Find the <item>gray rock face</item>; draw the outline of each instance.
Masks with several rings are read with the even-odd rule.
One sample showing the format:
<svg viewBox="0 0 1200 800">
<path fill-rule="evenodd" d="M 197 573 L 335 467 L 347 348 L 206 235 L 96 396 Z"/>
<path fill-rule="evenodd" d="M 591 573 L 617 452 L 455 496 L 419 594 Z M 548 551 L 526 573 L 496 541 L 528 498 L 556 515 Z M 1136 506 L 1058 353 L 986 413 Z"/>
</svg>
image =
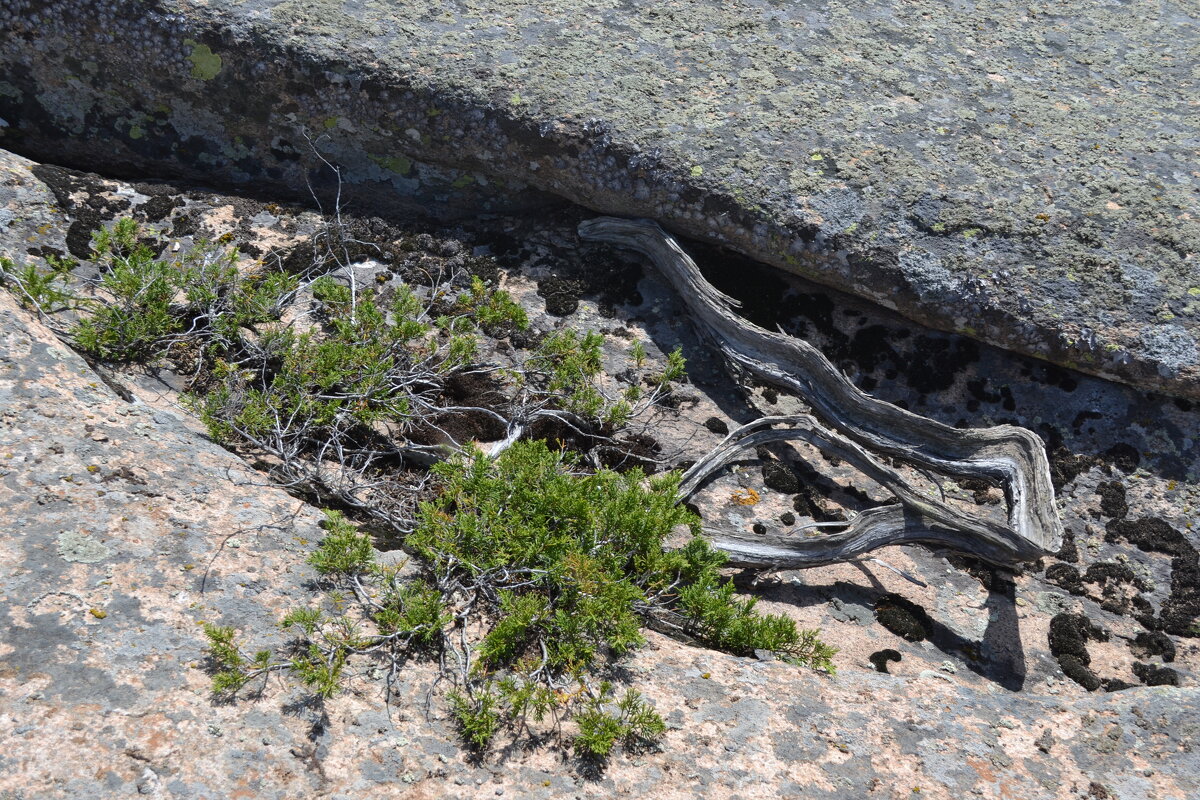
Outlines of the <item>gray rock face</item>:
<svg viewBox="0 0 1200 800">
<path fill-rule="evenodd" d="M 1064 675 L 1046 647 L 1049 617 L 1083 610 L 1114 632 L 1109 643 L 1090 642 L 1091 667 L 1102 677 L 1132 678 L 1128 643 L 1142 629 L 1098 605 L 1119 581 L 1078 581 L 1068 597 L 1032 570 L 995 591 L 939 555 L 919 548 L 893 548 L 885 557 L 929 584 L 920 590 L 888 570 L 848 564 L 762 585 L 752 591 L 770 611 L 791 614 L 841 648 L 837 677 L 821 676 L 785 663 L 727 656 L 647 632 L 648 644 L 622 663 L 632 684 L 652 700 L 671 726 L 660 751 L 616 756 L 605 773 L 587 778 L 561 750 L 508 745 L 479 763 L 460 747 L 430 660 L 413 660 L 399 673 L 387 707 L 382 677 L 361 663 L 348 690 L 320 706 L 293 683 L 273 679 L 229 704 L 211 698 L 200 621 L 234 626 L 251 648 L 283 643 L 276 622 L 289 609 L 322 603 L 304 559 L 320 536 L 318 512 L 207 439 L 152 376 L 119 372 L 139 399 L 128 403 L 5 291 L 0 295 L 0 797 L 74 798 L 147 797 L 582 798 L 885 797 L 961 797 L 1189 799 L 1200 795 L 1198 639 L 1176 636 L 1182 687 L 1136 687 L 1112 694 L 1088 693 Z M 959 379 L 982 375 L 1014 385 L 1008 398 L 1022 422 L 1041 414 L 1087 453 L 1122 436 L 1143 456 L 1135 475 L 1096 466 L 1070 479 L 1059 497 L 1077 540 L 1072 560 L 1087 577 L 1097 565 L 1126 564 L 1154 588 L 1146 593 L 1160 608 L 1176 574 L 1171 561 L 1102 539 L 1095 513 L 1097 480 L 1126 485 L 1125 507 L 1096 514 L 1164 515 L 1194 543 L 1200 505 L 1196 412 L 1085 376 L 1069 390 L 1029 377 L 991 352 Z M 210 237 L 235 230 L 238 241 L 287 243 L 282 233 L 310 231 L 308 213 L 274 219 L 265 202 L 50 171 L 0 150 L 0 255 L 27 262 L 33 252 L 63 251 L 89 209 L 144 218 L 172 212 L 157 224 Z M 905 592 L 930 612 L 930 640 L 910 642 L 881 625 L 872 608 L 884 590 Z M 735 508 L 765 518 L 792 506 L 790 495 L 765 489 L 752 469 L 716 489 L 727 498 L 742 479 L 765 495 L 760 506 Z M 680 315 L 644 280 L 646 319 L 676 321 Z M 699 423 L 720 410 L 706 395 L 686 436 L 721 437 Z M 904 654 L 884 676 L 867 659 L 882 647 Z M 1098 430 L 1095 440 L 1070 430 L 1072 417 L 1091 407 L 1107 413 L 1078 419 Z M 943 390 L 930 405 L 965 414 L 970 406 Z M 581 325 L 596 303 L 587 299 L 570 322 Z M 545 305 L 529 288 L 525 300 Z"/>
<path fill-rule="evenodd" d="M 917 320 L 1090 372 L 1184 396 L 1200 398 L 1200 289 L 1195 110 L 1200 41 L 1194 4 L 1168 2 L 1150 7 L 1069 0 L 1046 8 L 922 2 L 801 4 L 768 2 L 478 2 L 444 3 L 290 0 L 118 2 L 3 0 L 7 21 L 0 36 L 0 143 L 34 157 L 122 173 L 160 173 L 307 193 L 306 178 L 329 187 L 308 142 L 341 168 L 349 202 L 373 209 L 418 207 L 442 213 L 546 203 L 552 193 L 606 213 L 652 216 L 676 232 L 716 242 L 902 311 Z"/>
</svg>

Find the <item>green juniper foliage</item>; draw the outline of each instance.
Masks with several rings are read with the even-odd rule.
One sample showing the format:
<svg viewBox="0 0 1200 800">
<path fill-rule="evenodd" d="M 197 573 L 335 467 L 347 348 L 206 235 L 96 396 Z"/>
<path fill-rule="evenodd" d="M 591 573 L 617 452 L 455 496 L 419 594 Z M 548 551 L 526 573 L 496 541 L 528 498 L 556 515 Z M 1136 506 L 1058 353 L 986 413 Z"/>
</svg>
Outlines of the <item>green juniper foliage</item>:
<svg viewBox="0 0 1200 800">
<path fill-rule="evenodd" d="M 50 255 L 45 258 L 50 269 L 46 271 L 39 270 L 34 264 L 27 264 L 19 270 L 11 259 L 0 257 L 0 285 L 5 285 L 13 289 L 21 304 L 27 308 L 32 308 L 44 313 L 50 313 L 74 306 L 78 300 L 66 288 L 70 271 L 78 265 L 74 260 Z"/>
<path fill-rule="evenodd" d="M 680 549 L 664 550 L 664 541 L 680 526 L 699 534 L 699 519 L 678 502 L 679 475 L 583 470 L 570 453 L 551 449 L 542 441 L 516 441 L 493 458 L 474 450 L 435 465 L 404 545 L 421 559 L 421 576 L 402 580 L 400 567 L 379 564 L 371 537 L 337 511 L 326 511 L 324 538 L 307 560 L 327 592 L 321 606 L 293 609 L 279 623 L 287 642 L 273 650 L 244 651 L 232 627 L 205 625 L 214 693 L 227 697 L 275 671 L 290 675 L 319 699 L 335 695 L 362 659 L 374 659 L 394 673 L 406 659 L 421 654 L 437 657 L 456 682 L 447 703 L 466 743 L 482 753 L 503 729 L 518 736 L 548 723 L 583 758 L 604 759 L 617 747 L 648 746 L 663 736 L 666 726 L 651 704 L 632 688 L 619 697 L 604 676 L 615 661 L 644 643 L 643 625 L 679 632 L 712 647 L 740 655 L 769 650 L 790 661 L 833 672 L 833 650 L 783 616 L 758 613 L 754 598 L 739 598 L 721 572 L 726 557 L 697 536 Z M 43 312 L 75 303 L 87 312 L 73 330 L 78 347 L 106 360 L 148 359 L 186 349 L 198 376 L 191 401 L 215 438 L 230 445 L 271 455 L 290 484 L 388 520 L 393 512 L 342 488 L 346 476 L 360 475 L 373 492 L 395 477 L 386 464 L 392 445 L 377 448 L 381 429 L 401 437 L 446 411 L 437 402 L 450 376 L 466 369 L 495 369 L 475 363 L 482 340 L 529 328 L 528 316 L 508 294 L 473 277 L 465 290 L 403 285 L 380 293 L 327 275 L 311 281 L 312 305 L 304 328 L 283 324 L 283 313 L 302 287 L 295 275 L 260 268 L 242 269 L 237 251 L 204 243 L 175 258 L 159 259 L 135 221 L 124 219 L 93 236 L 93 258 L 100 270 L 95 300 L 82 301 L 65 291 L 72 261 L 51 261 L 48 274 L 0 260 L 0 279 Z M 659 399 L 684 375 L 685 359 L 676 347 L 659 373 L 644 375 L 614 398 L 600 390 L 603 336 L 564 329 L 547 334 L 525 363 L 504 373 L 513 382 L 513 408 L 568 416 L 610 433 Z M 649 359 L 639 341 L 629 355 L 639 370 Z"/>
<path fill-rule="evenodd" d="M 726 558 L 698 537 L 678 550 L 663 550 L 663 541 L 679 525 L 697 528 L 698 519 L 676 502 L 679 476 L 673 473 L 648 478 L 638 471 L 582 473 L 573 471 L 570 453 L 550 450 L 542 441 L 519 442 L 495 458 L 463 456 L 436 466 L 437 496 L 421 505 L 418 524 L 406 543 L 426 567 L 420 578 L 403 582 L 395 569 L 377 564 L 369 537 L 336 511 L 326 511 L 325 536 L 308 560 L 329 588 L 333 614 L 310 608 L 290 611 L 280 626 L 296 635 L 287 654 L 244 656 L 234 643 L 232 628 L 208 628 L 216 692 L 229 694 L 265 672 L 285 669 L 318 697 L 329 697 L 343 684 L 346 666 L 355 654 L 374 654 L 396 663 L 420 651 L 436 652 L 463 667 L 458 687 L 448 695 L 449 708 L 466 745 L 482 753 L 505 728 L 517 735 L 549 720 L 582 757 L 605 759 L 617 745 L 633 748 L 651 745 L 665 733 L 665 724 L 652 705 L 631 688 L 618 699 L 609 681 L 594 681 L 613 661 L 643 643 L 642 625 L 650 619 L 685 633 L 710 646 L 743 655 L 767 649 L 788 660 L 832 672 L 833 650 L 783 616 L 758 614 L 753 600 L 734 597 L 733 584 L 718 573 Z M 450 627 L 468 620 L 485 625 L 462 651 Z M 573 736 L 561 730 L 566 722 L 575 725 Z"/>
<path fill-rule="evenodd" d="M 666 729 L 665 723 L 638 691 L 630 687 L 619 701 L 613 701 L 613 688 L 610 682 L 602 682 L 597 697 L 587 702 L 575 718 L 579 731 L 574 741 L 575 750 L 583 756 L 603 758 L 609 755 L 615 745 L 620 741 L 629 749 L 650 744 L 662 737 Z"/>
<path fill-rule="evenodd" d="M 457 585 L 471 603 L 489 605 L 492 624 L 475 648 L 473 673 L 455 705 L 455 716 L 476 748 L 499 729 L 495 716 L 520 728 L 529 709 L 543 713 L 554 704 L 535 687 L 587 686 L 589 677 L 644 641 L 639 629 L 649 616 L 683 631 L 711 646 L 743 655 L 766 649 L 793 661 L 832 671 L 832 650 L 784 616 L 757 614 L 753 601 L 735 598 L 732 584 L 718 574 L 726 558 L 698 537 L 679 550 L 663 551 L 663 541 L 678 524 L 697 529 L 698 519 L 676 502 L 679 476 L 668 474 L 647 479 L 640 471 L 572 474 L 569 454 L 549 450 L 542 441 L 519 442 L 494 460 L 478 455 L 434 467 L 441 481 L 438 498 L 422 505 L 419 527 L 407 541 L 445 585 Z M 618 717 L 606 716 L 607 696 L 595 691 L 574 718 L 581 729 L 576 749 L 602 757 L 617 740 L 652 739 L 661 734 L 661 722 L 645 702 L 627 698 Z"/>
</svg>

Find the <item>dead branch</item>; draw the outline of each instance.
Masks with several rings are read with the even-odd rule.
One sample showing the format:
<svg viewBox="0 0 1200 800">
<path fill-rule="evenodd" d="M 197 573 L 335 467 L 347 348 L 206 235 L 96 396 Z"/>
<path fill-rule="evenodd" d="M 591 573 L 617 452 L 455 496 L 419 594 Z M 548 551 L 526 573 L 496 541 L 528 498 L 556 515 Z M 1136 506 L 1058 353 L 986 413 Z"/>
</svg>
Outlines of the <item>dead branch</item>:
<svg viewBox="0 0 1200 800">
<path fill-rule="evenodd" d="M 684 484 L 691 492 L 702 479 L 734 458 L 737 451 L 769 441 L 800 438 L 845 459 L 894 493 L 902 505 L 872 509 L 846 523 L 846 532 L 814 538 L 748 535 L 715 529 L 706 531 L 713 544 L 729 553 L 736 563 L 754 566 L 798 567 L 842 561 L 886 545 L 910 542 L 941 544 L 1001 564 L 1030 559 L 1058 549 L 1063 535 L 1042 440 L 1029 430 L 1011 425 L 959 430 L 871 397 L 852 384 L 812 344 L 755 326 L 734 313 L 739 303 L 711 286 L 677 242 L 652 221 L 604 217 L 583 222 L 578 229 L 582 238 L 628 248 L 647 256 L 680 295 L 699 332 L 735 364 L 763 380 L 800 396 L 819 417 L 843 435 L 828 430 L 814 417 L 767 418 L 737 432 L 689 472 Z M 887 454 L 905 463 L 951 475 L 978 477 L 1001 482 L 1008 501 L 1008 526 L 982 520 L 924 496 L 867 451 Z M 789 430 L 750 432 L 769 422 L 789 423 Z"/>
</svg>

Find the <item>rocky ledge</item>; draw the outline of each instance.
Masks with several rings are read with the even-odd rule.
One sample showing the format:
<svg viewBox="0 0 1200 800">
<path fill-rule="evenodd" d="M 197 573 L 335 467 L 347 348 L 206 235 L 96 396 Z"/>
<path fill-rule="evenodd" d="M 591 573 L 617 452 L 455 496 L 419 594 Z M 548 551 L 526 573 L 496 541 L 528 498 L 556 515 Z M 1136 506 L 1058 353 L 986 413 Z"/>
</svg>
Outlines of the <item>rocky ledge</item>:
<svg viewBox="0 0 1200 800">
<path fill-rule="evenodd" d="M 323 703 L 280 679 L 229 704 L 212 698 L 201 622 L 232 626 L 257 646 L 278 641 L 284 611 L 323 602 L 305 558 L 320 537 L 319 510 L 273 486 L 251 465 L 213 444 L 178 403 L 179 378 L 158 370 L 95 371 L 4 291 L 0 299 L 0 798 L 444 797 L 883 798 L 1037 797 L 1187 800 L 1200 794 L 1197 537 L 1200 476 L 1196 408 L 918 328 L 871 307 L 743 265 L 713 278 L 740 297 L 760 323 L 804 333 L 878 395 L 952 423 L 1014 421 L 1035 428 L 1047 439 L 1069 543 L 1045 562 L 1011 575 L 918 547 L 891 547 L 878 554 L 923 586 L 869 561 L 739 581 L 766 609 L 788 614 L 839 648 L 837 676 L 823 676 L 776 661 L 727 656 L 648 632 L 649 644 L 621 664 L 623 675 L 652 701 L 670 727 L 658 751 L 616 755 L 603 773 L 587 772 L 562 748 L 510 746 L 480 760 L 463 748 L 436 687 L 437 664 L 414 659 L 400 673 L 387 703 L 383 678 L 366 667 L 353 675 L 347 691 Z M 762 412 L 791 410 L 794 401 L 758 386 L 741 392 L 697 343 L 669 290 L 631 262 L 606 263 L 574 240 L 577 211 L 554 217 L 496 218 L 448 230 L 398 229 L 381 220 L 345 218 L 357 238 L 383 261 L 359 265 L 377 276 L 410 263 L 433 271 L 470 252 L 490 253 L 539 330 L 561 325 L 606 330 L 624 353 L 630 336 L 646 341 L 652 358 L 681 343 L 692 383 L 652 430 L 665 462 L 715 446 L 724 430 Z M 0 255 L 37 265 L 118 216 L 134 216 L 175 243 L 220 238 L 261 259 L 301 252 L 321 219 L 306 209 L 153 182 L 125 183 L 0 154 Z M 698 501 L 706 517 L 748 530 L 841 512 L 872 502 L 869 483 L 819 454 L 763 454 L 764 462 L 721 476 Z M 985 510 L 1001 501 L 995 488 L 944 484 L 951 499 Z M 805 314 L 781 314 L 781 296 Z M 752 491 L 758 503 L 729 502 Z"/>
<path fill-rule="evenodd" d="M 1071 367 L 1184 397 L 1200 398 L 1200 293 L 1195 104 L 1200 41 L 1195 6 L 1171 1 L 1133 10 L 1127 3 L 1068 0 L 1044 7 L 918 2 L 800 4 L 769 2 L 370 2 L 366 0 L 136 0 L 4 0 L 0 52 L 0 143 L 34 158 L 126 175 L 159 174 L 295 194 L 331 181 L 322 159 L 339 167 L 347 201 L 361 209 L 413 208 L 469 214 L 473 209 L 546 205 L 564 198 L 605 213 L 654 217 L 673 231 L 717 244 L 870 299 L 922 322 Z"/>
</svg>

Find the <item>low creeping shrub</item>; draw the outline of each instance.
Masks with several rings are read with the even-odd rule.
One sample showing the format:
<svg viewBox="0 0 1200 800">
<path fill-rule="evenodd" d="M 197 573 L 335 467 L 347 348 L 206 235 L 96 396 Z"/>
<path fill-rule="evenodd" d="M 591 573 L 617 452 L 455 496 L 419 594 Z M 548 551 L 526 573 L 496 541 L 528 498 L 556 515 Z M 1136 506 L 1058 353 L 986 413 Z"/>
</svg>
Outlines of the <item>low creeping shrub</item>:
<svg viewBox="0 0 1200 800">
<path fill-rule="evenodd" d="M 664 539 L 680 524 L 698 531 L 698 518 L 676 502 L 679 476 L 672 473 L 647 478 L 639 471 L 575 472 L 571 455 L 536 441 L 521 441 L 492 460 L 482 454 L 460 456 L 436 466 L 437 494 L 420 506 L 417 527 L 405 541 L 424 566 L 419 580 L 399 582 L 394 569 L 377 565 L 369 538 L 337 512 L 327 512 L 326 535 L 309 560 L 342 606 L 353 596 L 357 610 L 328 615 L 313 609 L 294 610 L 281 624 L 298 635 L 285 658 L 239 655 L 226 629 L 209 630 L 210 652 L 221 667 L 214 676 L 214 692 L 228 692 L 273 669 L 286 669 L 320 697 L 335 691 L 349 657 L 360 654 L 381 657 L 391 669 L 418 652 L 437 653 L 457 687 L 446 697 L 465 744 L 481 754 L 504 729 L 517 736 L 547 723 L 583 757 L 604 760 L 618 744 L 631 748 L 653 745 L 666 730 L 655 708 L 632 688 L 619 698 L 603 675 L 620 657 L 644 643 L 641 626 L 650 623 L 679 631 L 709 646 L 745 656 L 766 649 L 791 662 L 833 672 L 832 651 L 813 631 L 801 631 L 785 616 L 758 613 L 754 600 L 735 597 L 733 584 L 719 574 L 726 558 L 698 537 L 677 550 L 663 550 Z"/>
</svg>

